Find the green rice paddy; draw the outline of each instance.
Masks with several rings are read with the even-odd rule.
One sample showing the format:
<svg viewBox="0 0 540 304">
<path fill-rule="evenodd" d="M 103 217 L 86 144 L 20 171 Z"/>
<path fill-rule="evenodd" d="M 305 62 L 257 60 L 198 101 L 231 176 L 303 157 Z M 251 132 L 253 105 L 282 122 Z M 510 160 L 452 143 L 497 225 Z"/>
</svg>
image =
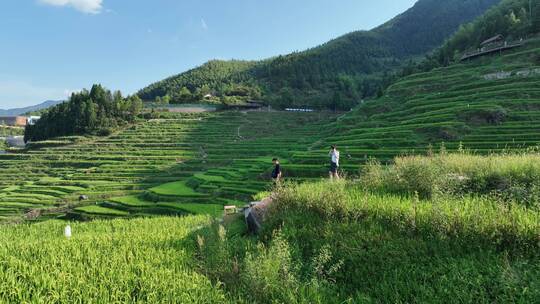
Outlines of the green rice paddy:
<svg viewBox="0 0 540 304">
<path fill-rule="evenodd" d="M 189 197 L 198 197 L 202 196 L 202 194 L 194 191 L 193 189 L 186 185 L 186 183 L 182 181 L 178 182 L 174 182 L 168 183 L 149 189 L 149 191 L 155 194 L 160 195 L 168 196 Z"/>
<path fill-rule="evenodd" d="M 19 218 L 31 210 L 44 210 L 64 206 L 74 206 L 60 217 L 70 219 L 94 219 L 99 218 L 189 214 L 200 213 L 221 216 L 224 205 L 245 205 L 252 195 L 266 189 L 270 183 L 271 158 L 276 157 L 289 158 L 295 150 L 307 149 L 307 144 L 320 137 L 325 125 L 336 115 L 329 113 L 309 113 L 219 112 L 190 114 L 176 113 L 162 113 L 163 119 L 141 120 L 128 128 L 106 138 L 79 138 L 68 145 L 41 145 L 37 142 L 30 150 L 0 155 L 0 165 L 3 174 L 0 179 L 0 217 L 6 220 Z M 89 200 L 79 202 L 79 195 L 87 195 Z"/>
</svg>

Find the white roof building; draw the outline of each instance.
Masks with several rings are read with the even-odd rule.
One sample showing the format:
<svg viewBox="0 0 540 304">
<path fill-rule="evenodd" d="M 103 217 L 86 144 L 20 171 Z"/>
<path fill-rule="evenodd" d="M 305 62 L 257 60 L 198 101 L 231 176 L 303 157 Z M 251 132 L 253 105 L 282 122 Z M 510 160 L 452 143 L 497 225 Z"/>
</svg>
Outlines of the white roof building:
<svg viewBox="0 0 540 304">
<path fill-rule="evenodd" d="M 29 116 L 27 119 L 27 124 L 30 125 L 35 125 L 35 123 L 42 117 L 38 116 Z"/>
</svg>

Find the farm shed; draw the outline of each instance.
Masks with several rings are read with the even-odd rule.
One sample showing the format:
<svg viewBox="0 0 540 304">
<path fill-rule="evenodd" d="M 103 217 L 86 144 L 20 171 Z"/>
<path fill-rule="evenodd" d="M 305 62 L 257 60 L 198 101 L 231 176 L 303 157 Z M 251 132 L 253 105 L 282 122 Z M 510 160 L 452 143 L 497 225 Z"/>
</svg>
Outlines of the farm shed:
<svg viewBox="0 0 540 304">
<path fill-rule="evenodd" d="M 503 51 L 509 50 L 518 47 L 522 46 L 527 42 L 522 40 L 511 42 L 505 41 L 503 35 L 497 35 L 484 41 L 480 44 L 480 48 L 474 51 L 464 53 L 460 60 L 463 61 L 491 54 L 496 53 L 502 54 Z"/>
<path fill-rule="evenodd" d="M 481 43 L 481 47 L 484 47 L 489 46 L 495 44 L 499 44 L 503 42 L 504 38 L 503 36 L 499 34 L 486 40 Z"/>
</svg>

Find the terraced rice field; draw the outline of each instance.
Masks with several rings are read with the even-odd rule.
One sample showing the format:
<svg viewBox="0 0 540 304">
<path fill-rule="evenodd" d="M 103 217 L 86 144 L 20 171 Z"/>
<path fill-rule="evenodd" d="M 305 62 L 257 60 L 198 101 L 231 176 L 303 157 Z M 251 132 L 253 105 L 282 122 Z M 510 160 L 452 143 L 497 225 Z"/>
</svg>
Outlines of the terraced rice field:
<svg viewBox="0 0 540 304">
<path fill-rule="evenodd" d="M 255 194 L 268 188 L 272 157 L 281 157 L 287 179 L 310 180 L 326 176 L 329 144 L 338 144 L 342 154 L 342 170 L 355 175 L 363 163 L 372 158 L 390 162 L 396 155 L 426 153 L 430 149 L 439 150 L 443 141 L 447 149 L 454 150 L 462 146 L 480 153 L 486 153 L 535 147 L 540 143 L 540 63 L 535 59 L 540 50 L 540 41 L 531 41 L 528 46 L 499 56 L 482 58 L 477 60 L 407 77 L 391 86 L 382 98 L 364 103 L 349 113 L 337 117 L 329 113 L 239 112 L 198 113 L 194 114 L 168 113 L 165 119 L 142 121 L 112 136 L 95 140 L 76 138 L 64 138 L 34 145 L 28 152 L 0 155 L 0 220 L 16 217 L 26 213 L 28 218 L 65 217 L 79 219 L 203 213 L 219 216 L 225 205 L 243 205 Z M 89 200 L 79 204 L 77 198 L 83 193 Z M 503 70 L 504 77 L 493 77 Z"/>
<path fill-rule="evenodd" d="M 244 205 L 252 195 L 268 188 L 272 157 L 279 157 L 285 160 L 295 151 L 308 149 L 308 145 L 324 134 L 324 127 L 334 115 L 326 113 L 293 113 L 225 112 L 219 113 L 185 114 L 168 114 L 166 119 L 142 121 L 112 136 L 95 140 L 81 140 L 76 144 L 31 149 L 26 152 L 0 155 L 0 219 L 9 219 L 27 213 L 27 217 L 44 219 L 58 216 L 77 219 L 201 213 L 217 215 L 222 213 L 223 205 Z M 79 195 L 87 195 L 90 200 L 78 203 Z"/>
<path fill-rule="evenodd" d="M 390 161 L 397 155 L 419 153 L 426 153 L 431 143 L 434 150 L 438 150 L 443 142 L 448 150 L 457 150 L 460 145 L 481 154 L 534 147 L 540 145 L 540 63 L 537 56 L 540 52 L 540 40 L 530 41 L 527 46 L 508 53 L 482 58 L 465 63 L 405 77 L 390 87 L 383 98 L 367 102 L 339 118 L 332 125 L 334 133 L 327 141 L 335 143 L 341 147 L 343 164 L 360 164 L 373 157 L 383 161 Z M 300 151 L 294 155 L 293 161 L 307 167 L 319 164 L 326 147 L 309 151 Z M 492 76 L 507 71 L 507 75 L 499 78 Z"/>
</svg>

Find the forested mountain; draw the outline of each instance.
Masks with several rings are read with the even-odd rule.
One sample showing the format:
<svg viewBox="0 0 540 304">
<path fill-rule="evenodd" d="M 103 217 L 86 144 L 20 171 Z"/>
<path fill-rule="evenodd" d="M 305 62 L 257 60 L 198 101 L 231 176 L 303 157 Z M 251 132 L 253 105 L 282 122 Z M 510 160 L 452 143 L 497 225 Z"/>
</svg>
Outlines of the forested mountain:
<svg viewBox="0 0 540 304">
<path fill-rule="evenodd" d="M 363 98 L 377 94 L 391 79 L 390 74 L 410 60 L 422 56 L 440 45 L 464 23 L 471 21 L 501 0 L 419 0 L 412 8 L 384 24 L 370 31 L 359 31 L 351 33 L 309 50 L 256 62 L 232 61 L 212 61 L 199 68 L 169 78 L 151 85 L 138 93 L 140 97 L 146 100 L 152 100 L 159 96 L 176 103 L 200 101 L 203 93 L 209 91 L 223 102 L 238 101 L 261 98 L 274 106 L 305 106 L 321 108 L 348 109 L 356 104 Z"/>
<path fill-rule="evenodd" d="M 32 106 L 25 107 L 21 108 L 16 108 L 4 110 L 0 109 L 0 116 L 12 116 L 21 115 L 26 113 L 40 111 L 56 105 L 63 102 L 64 101 L 59 101 L 49 100 L 42 103 Z"/>
<path fill-rule="evenodd" d="M 38 141 L 60 136 L 90 134 L 107 134 L 112 129 L 135 119 L 136 115 L 142 110 L 143 104 L 139 97 L 135 95 L 125 98 L 118 91 L 113 93 L 99 85 L 94 85 L 90 91 L 84 90 L 79 93 L 73 93 L 68 102 L 59 104 L 51 108 L 45 112 L 35 125 L 27 125 L 25 132 L 25 141 Z"/>
<path fill-rule="evenodd" d="M 165 97 L 166 103 L 171 98 L 174 103 L 186 103 L 203 99 L 205 95 L 212 94 L 218 92 L 221 97 L 230 96 L 243 96 L 247 94 L 251 96 L 255 97 L 257 92 L 251 92 L 251 90 L 258 90 L 258 86 L 253 77 L 251 71 L 257 63 L 253 61 L 238 61 L 234 60 L 228 61 L 212 60 L 201 66 L 151 85 L 139 92 L 139 96 L 146 100 L 153 100 L 157 97 Z"/>
</svg>

